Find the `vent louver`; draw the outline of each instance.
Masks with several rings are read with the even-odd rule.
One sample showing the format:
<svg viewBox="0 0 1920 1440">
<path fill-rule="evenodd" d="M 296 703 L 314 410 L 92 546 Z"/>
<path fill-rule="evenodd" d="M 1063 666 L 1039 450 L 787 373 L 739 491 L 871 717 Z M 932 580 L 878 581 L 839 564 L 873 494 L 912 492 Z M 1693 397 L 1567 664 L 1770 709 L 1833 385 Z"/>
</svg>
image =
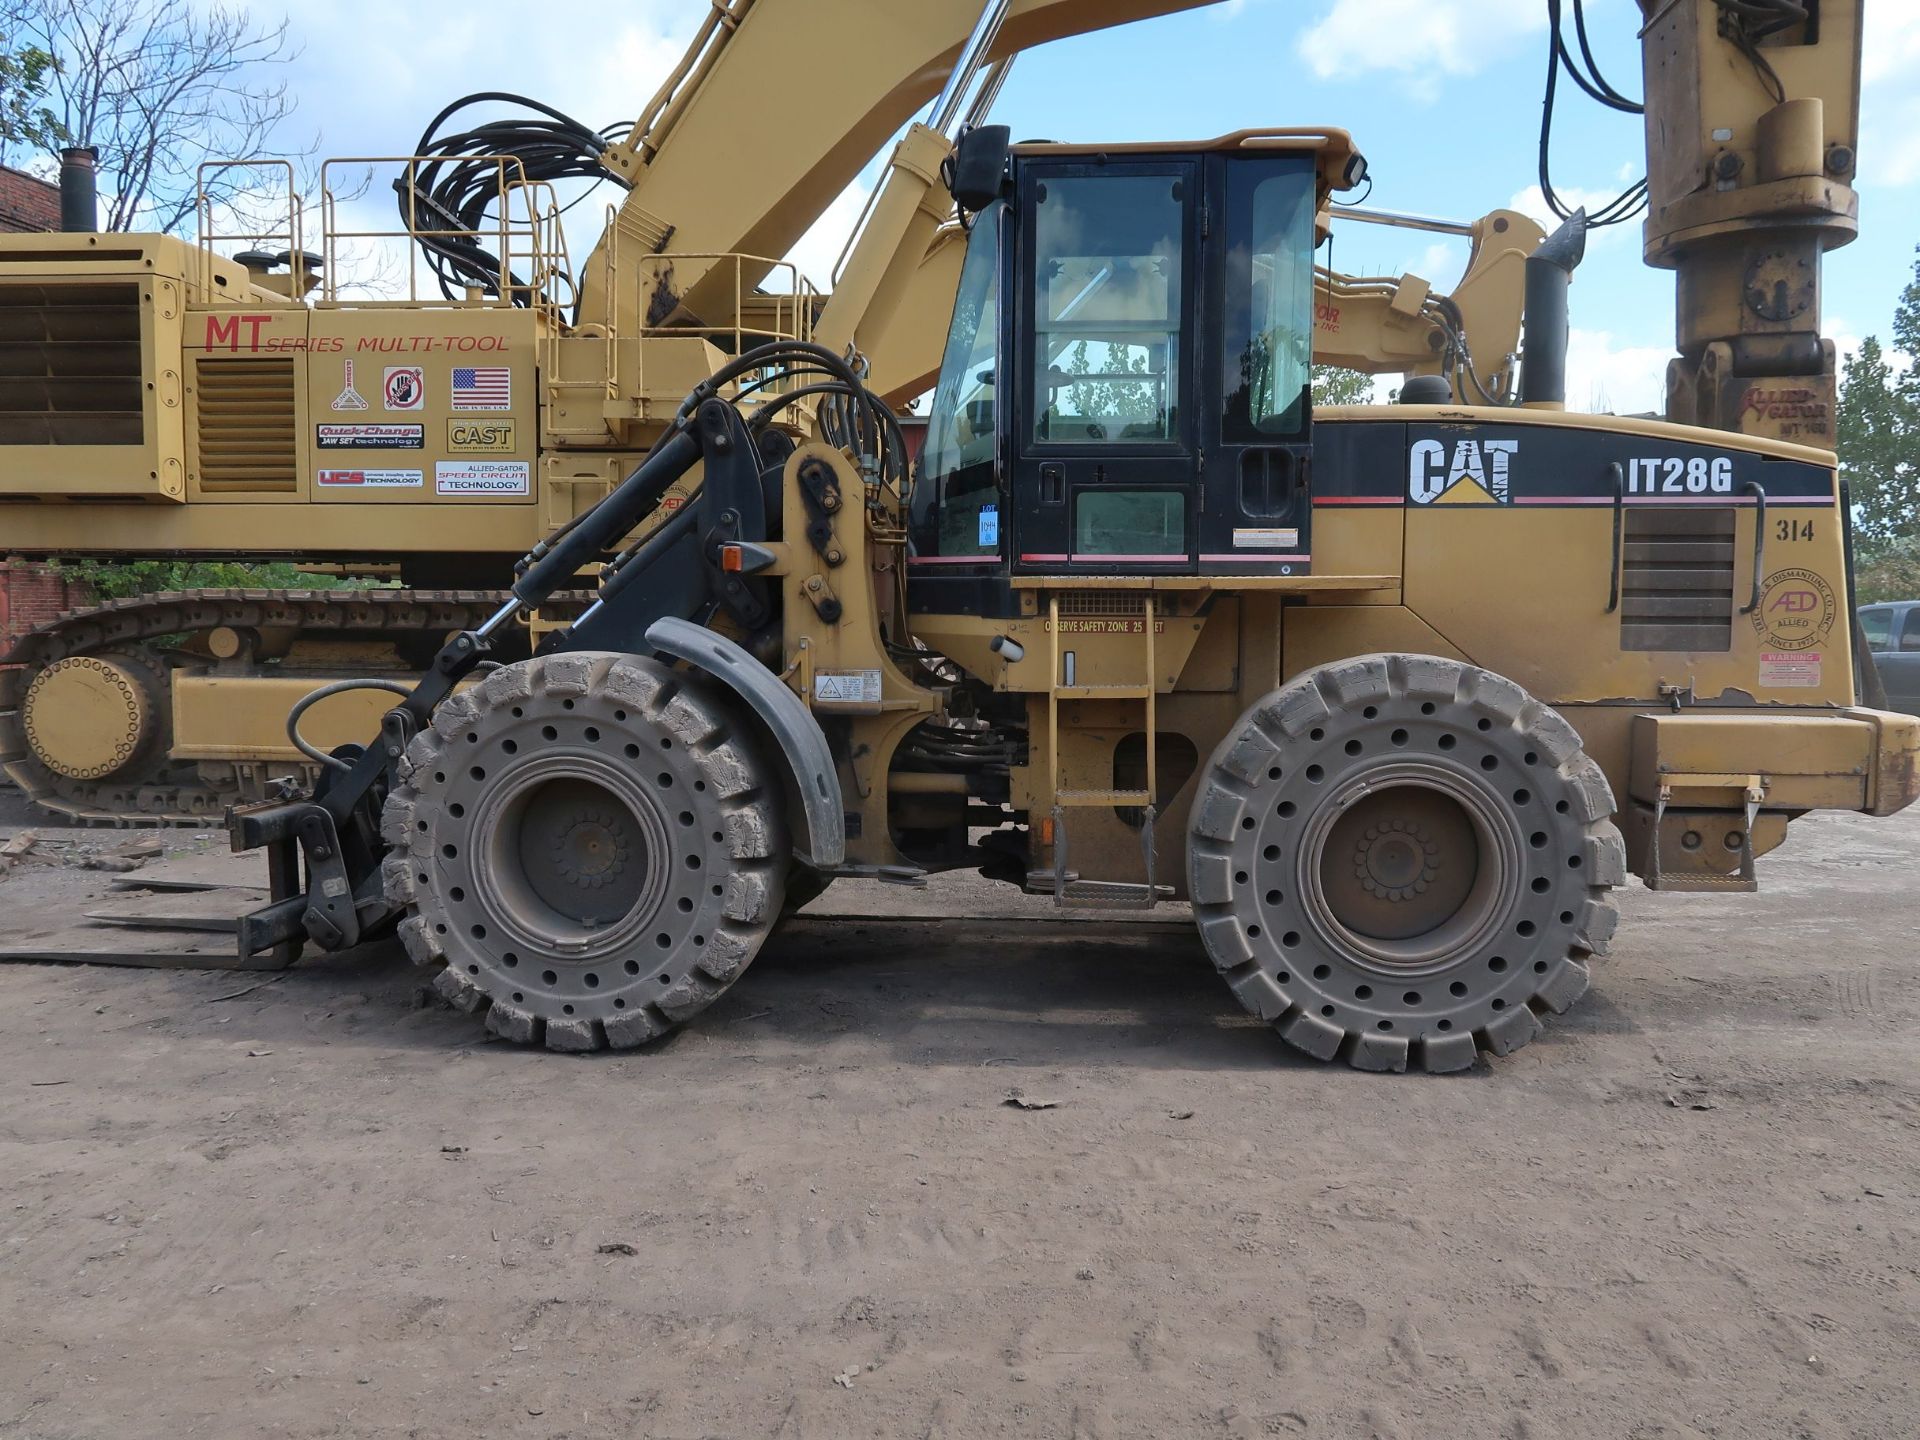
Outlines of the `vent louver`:
<svg viewBox="0 0 1920 1440">
<path fill-rule="evenodd" d="M 132 283 L 8 283 L 0 286 L 0 446 L 74 446 L 141 445 L 144 437 L 140 286 Z"/>
<path fill-rule="evenodd" d="M 291 493 L 299 488 L 294 363 L 291 358 L 202 360 L 195 366 L 199 485 L 203 492 Z"/>
<path fill-rule="evenodd" d="M 1628 509 L 1625 520 L 1620 616 L 1623 651 L 1725 652 L 1731 648 L 1735 554 L 1735 512 L 1730 508 L 1649 507 Z"/>
</svg>

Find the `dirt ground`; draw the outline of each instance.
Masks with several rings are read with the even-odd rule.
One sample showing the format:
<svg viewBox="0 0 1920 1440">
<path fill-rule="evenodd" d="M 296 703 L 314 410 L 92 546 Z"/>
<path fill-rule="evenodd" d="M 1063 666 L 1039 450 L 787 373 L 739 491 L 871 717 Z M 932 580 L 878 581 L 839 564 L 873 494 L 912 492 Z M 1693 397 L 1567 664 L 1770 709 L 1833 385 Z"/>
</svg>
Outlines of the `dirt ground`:
<svg viewBox="0 0 1920 1440">
<path fill-rule="evenodd" d="M 1458 1077 L 1371 1076 L 1300 1060 L 1239 1013 L 1180 923 L 1060 922 L 1041 904 L 954 877 L 920 894 L 839 885 L 815 906 L 889 918 L 802 919 L 696 1027 L 649 1053 L 571 1059 L 485 1042 L 474 1019 L 418 1003 L 418 979 L 392 945 L 313 962 L 282 978 L 0 966 L 0 1434 L 25 1436 L 1132 1437 L 1911 1437 L 1920 1431 L 1919 812 L 1888 823 L 1843 816 L 1803 821 L 1753 897 L 1625 895 L 1622 936 L 1586 1002 L 1526 1051 Z M 107 876 L 39 865 L 0 881 L 0 933 L 28 934 L 105 890 Z M 1010 1109 L 1010 1087 L 1057 1108 Z"/>
</svg>

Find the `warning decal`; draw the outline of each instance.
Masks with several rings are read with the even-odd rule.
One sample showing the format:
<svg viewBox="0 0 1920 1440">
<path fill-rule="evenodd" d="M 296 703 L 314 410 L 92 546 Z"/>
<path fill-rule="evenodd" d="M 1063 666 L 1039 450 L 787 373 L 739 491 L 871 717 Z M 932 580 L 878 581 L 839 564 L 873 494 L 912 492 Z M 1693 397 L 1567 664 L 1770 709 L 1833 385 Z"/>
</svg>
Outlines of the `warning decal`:
<svg viewBox="0 0 1920 1440">
<path fill-rule="evenodd" d="M 1818 688 L 1821 683 L 1823 653 L 1817 650 L 1800 652 L 1762 652 L 1759 661 L 1759 683 L 1762 688 Z"/>
<path fill-rule="evenodd" d="M 385 370 L 383 389 L 384 407 L 388 412 L 405 412 L 422 410 L 424 403 L 425 391 L 423 370 L 419 367 L 390 367 Z"/>
</svg>

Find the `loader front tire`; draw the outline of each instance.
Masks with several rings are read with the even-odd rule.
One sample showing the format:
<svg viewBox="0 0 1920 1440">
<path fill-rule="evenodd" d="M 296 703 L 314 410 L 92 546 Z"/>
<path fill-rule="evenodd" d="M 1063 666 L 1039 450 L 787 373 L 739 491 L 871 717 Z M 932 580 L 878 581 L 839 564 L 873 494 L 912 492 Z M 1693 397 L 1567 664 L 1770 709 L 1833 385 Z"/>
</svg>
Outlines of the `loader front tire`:
<svg viewBox="0 0 1920 1440">
<path fill-rule="evenodd" d="M 1188 877 L 1196 920 L 1208 952 L 1242 1004 L 1307 1054 L 1369 1070 L 1466 1069 L 1481 1048 L 1503 1056 L 1533 1040 L 1546 1016 L 1563 1012 L 1588 988 L 1590 958 L 1604 952 L 1617 918 L 1608 891 L 1625 880 L 1624 852 L 1606 779 L 1563 717 L 1507 679 L 1459 661 L 1415 654 L 1380 654 L 1341 661 L 1304 673 L 1251 708 L 1215 750 L 1195 796 L 1188 835 Z"/>
<path fill-rule="evenodd" d="M 720 689 L 643 657 L 577 652 L 539 657 L 494 671 L 478 686 L 449 698 L 409 748 L 383 813 L 386 897 L 403 912 L 398 932 L 415 963 L 435 969 L 435 989 L 458 1009 L 486 1012 L 487 1029 L 508 1040 L 568 1051 L 632 1047 L 657 1039 L 719 998 L 750 963 L 781 912 L 788 856 L 778 787 Z"/>
</svg>

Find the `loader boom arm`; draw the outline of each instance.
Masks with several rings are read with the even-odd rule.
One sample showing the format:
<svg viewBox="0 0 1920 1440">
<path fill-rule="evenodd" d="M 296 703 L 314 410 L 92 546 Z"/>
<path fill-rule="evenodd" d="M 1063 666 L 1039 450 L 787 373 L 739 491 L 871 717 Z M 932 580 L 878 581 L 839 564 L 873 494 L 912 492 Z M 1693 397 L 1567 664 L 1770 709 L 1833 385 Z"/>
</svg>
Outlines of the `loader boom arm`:
<svg viewBox="0 0 1920 1440">
<path fill-rule="evenodd" d="M 596 253 L 583 268 L 582 319 L 629 333 L 681 310 L 711 324 L 731 319 L 735 274 L 709 257 L 733 254 L 775 257 L 785 254 L 896 131 L 938 92 L 981 14 L 981 0 L 803 0 L 719 0 L 685 56 L 625 142 L 609 151 L 602 161 L 632 187 Z M 987 58 L 996 60 L 1057 39 L 1202 6 L 1215 0 L 1013 0 Z M 636 266 L 608 266 L 603 251 L 615 238 L 624 251 L 681 255 L 651 294 L 641 295 Z M 805 57 L 830 57 L 810 68 Z"/>
</svg>

